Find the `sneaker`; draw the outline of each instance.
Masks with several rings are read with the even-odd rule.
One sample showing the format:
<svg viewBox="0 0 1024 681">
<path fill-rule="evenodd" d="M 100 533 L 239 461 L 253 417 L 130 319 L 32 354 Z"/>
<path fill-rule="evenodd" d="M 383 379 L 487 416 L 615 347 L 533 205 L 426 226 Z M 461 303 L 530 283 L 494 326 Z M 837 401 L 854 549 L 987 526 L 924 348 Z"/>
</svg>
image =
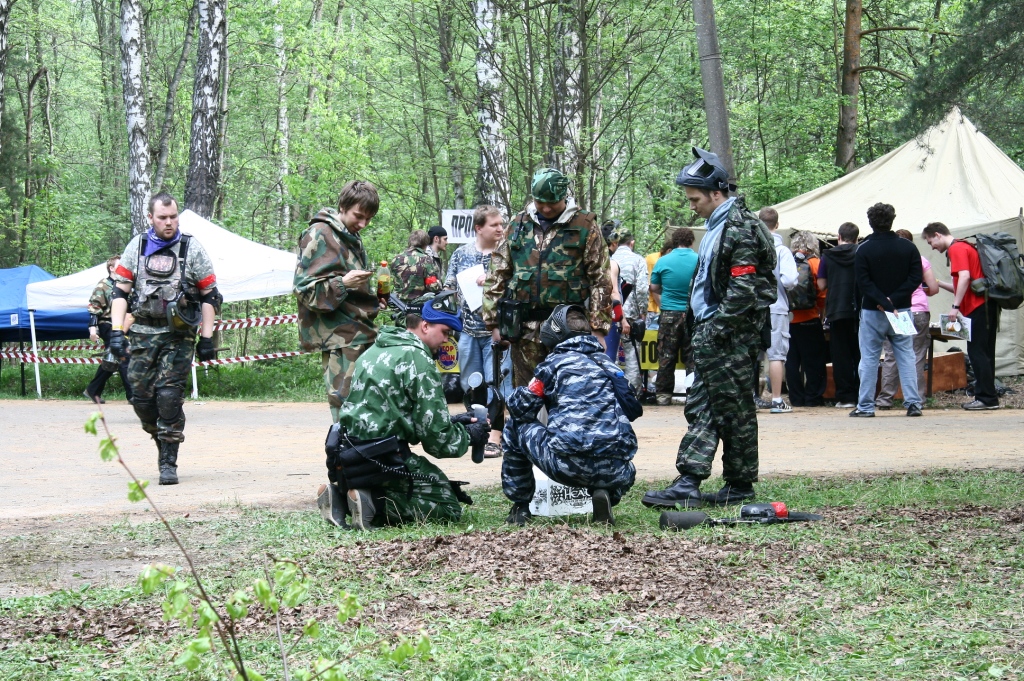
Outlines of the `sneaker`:
<svg viewBox="0 0 1024 681">
<path fill-rule="evenodd" d="M 922 416 L 922 411 L 920 406 L 916 404 L 911 404 L 907 409 L 906 415 L 909 417 L 918 417 Z"/>
<path fill-rule="evenodd" d="M 772 403 L 763 399 L 759 396 L 755 396 L 754 399 L 755 409 L 769 409 L 772 407 Z"/>
<path fill-rule="evenodd" d="M 512 507 L 509 514 L 506 519 L 506 523 L 512 525 L 523 526 L 532 519 L 532 514 L 529 508 L 529 502 L 516 502 Z"/>
<path fill-rule="evenodd" d="M 771 404 L 770 411 L 773 414 L 788 413 L 792 411 L 792 407 L 783 400 L 781 399 L 779 400 L 773 400 Z"/>
<path fill-rule="evenodd" d="M 345 509 L 342 504 L 342 500 L 337 488 L 331 484 L 321 484 L 317 491 L 317 505 L 324 520 L 330 524 L 337 527 L 344 527 Z"/>
<path fill-rule="evenodd" d="M 849 413 L 849 417 L 874 417 L 876 413 L 872 412 L 862 411 L 858 409 L 855 409 Z"/>
<path fill-rule="evenodd" d="M 660 393 L 656 395 L 656 402 L 657 406 L 671 406 L 672 402 L 672 395 L 667 393 Z"/>
<path fill-rule="evenodd" d="M 836 409 L 851 409 L 857 406 L 855 403 L 843 402 L 838 402 L 834 405 Z"/>
<path fill-rule="evenodd" d="M 977 399 L 961 405 L 963 409 L 971 411 L 988 410 L 996 410 L 1000 408 L 1000 404 L 991 405 L 987 405 Z"/>
<path fill-rule="evenodd" d="M 604 489 L 595 489 L 592 497 L 593 509 L 592 523 L 599 524 L 614 525 L 615 521 L 612 511 L 612 506 L 608 492 Z"/>
<path fill-rule="evenodd" d="M 488 442 L 484 448 L 484 458 L 487 459 L 498 458 L 502 457 L 502 452 L 500 444 Z"/>
<path fill-rule="evenodd" d="M 887 411 L 892 409 L 894 405 L 890 404 L 880 404 L 876 403 L 876 409 L 880 410 L 884 410 Z"/>
<path fill-rule="evenodd" d="M 373 529 L 372 523 L 373 519 L 376 514 L 376 510 L 370 493 L 366 490 L 350 489 L 347 494 L 349 511 L 352 517 L 352 524 L 355 529 L 366 531 Z"/>
</svg>

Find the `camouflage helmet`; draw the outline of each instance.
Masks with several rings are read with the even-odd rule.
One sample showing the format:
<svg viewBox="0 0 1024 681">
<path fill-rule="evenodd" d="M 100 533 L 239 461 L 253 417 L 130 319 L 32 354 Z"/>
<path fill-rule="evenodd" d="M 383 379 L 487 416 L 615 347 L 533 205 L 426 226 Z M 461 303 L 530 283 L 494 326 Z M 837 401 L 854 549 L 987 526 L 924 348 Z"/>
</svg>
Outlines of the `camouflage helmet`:
<svg viewBox="0 0 1024 681">
<path fill-rule="evenodd" d="M 534 174 L 531 185 L 531 192 L 534 200 L 544 203 L 557 203 L 566 198 L 569 181 L 567 177 L 557 169 L 551 168 L 542 168 Z"/>
</svg>

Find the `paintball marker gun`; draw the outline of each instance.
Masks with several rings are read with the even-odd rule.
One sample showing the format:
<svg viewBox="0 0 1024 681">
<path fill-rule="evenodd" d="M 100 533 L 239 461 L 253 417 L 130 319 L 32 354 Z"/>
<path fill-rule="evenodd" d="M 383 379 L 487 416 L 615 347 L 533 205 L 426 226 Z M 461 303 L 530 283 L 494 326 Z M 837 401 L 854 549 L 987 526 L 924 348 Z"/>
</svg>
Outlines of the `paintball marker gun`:
<svg viewBox="0 0 1024 681">
<path fill-rule="evenodd" d="M 486 407 L 478 403 L 470 404 L 470 409 L 479 423 L 488 420 L 488 411 Z M 484 445 L 481 444 L 472 446 L 472 461 L 475 463 L 482 463 L 484 459 Z M 475 372 L 469 376 L 467 381 L 469 385 L 475 392 L 483 383 L 483 377 L 479 372 Z"/>
<path fill-rule="evenodd" d="M 797 522 L 810 522 L 823 520 L 823 516 L 818 514 L 789 511 L 783 502 L 747 504 L 741 507 L 739 517 L 729 518 L 713 518 L 704 512 L 696 511 L 678 512 L 666 511 L 660 515 L 660 529 L 685 530 L 700 526 L 768 525 Z"/>
<path fill-rule="evenodd" d="M 502 431 L 505 423 L 505 404 L 501 389 L 506 375 L 502 370 L 502 362 L 503 344 L 492 342 L 491 346 L 492 354 L 492 387 L 493 396 L 489 406 L 489 419 L 493 430 Z"/>
</svg>

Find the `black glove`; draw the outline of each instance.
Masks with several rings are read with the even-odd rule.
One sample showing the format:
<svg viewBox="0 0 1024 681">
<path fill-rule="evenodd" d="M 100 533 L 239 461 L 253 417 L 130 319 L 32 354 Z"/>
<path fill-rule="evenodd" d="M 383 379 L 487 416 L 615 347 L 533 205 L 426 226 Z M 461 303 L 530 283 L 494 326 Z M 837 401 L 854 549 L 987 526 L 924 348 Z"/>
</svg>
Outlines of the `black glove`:
<svg viewBox="0 0 1024 681">
<path fill-rule="evenodd" d="M 451 421 L 454 423 L 458 423 L 468 427 L 472 423 L 472 419 L 475 418 L 474 413 L 470 411 L 458 414 L 451 416 Z"/>
<path fill-rule="evenodd" d="M 200 337 L 196 350 L 196 355 L 200 362 L 208 361 L 216 358 L 216 351 L 213 344 L 212 338 Z"/>
<path fill-rule="evenodd" d="M 488 442 L 491 430 L 489 423 L 485 421 L 479 422 L 469 424 L 465 426 L 470 436 L 470 443 L 472 447 L 483 446 Z"/>
<path fill-rule="evenodd" d="M 127 344 L 123 330 L 112 330 L 109 336 L 108 347 L 115 357 L 121 358 L 125 356 Z"/>
</svg>

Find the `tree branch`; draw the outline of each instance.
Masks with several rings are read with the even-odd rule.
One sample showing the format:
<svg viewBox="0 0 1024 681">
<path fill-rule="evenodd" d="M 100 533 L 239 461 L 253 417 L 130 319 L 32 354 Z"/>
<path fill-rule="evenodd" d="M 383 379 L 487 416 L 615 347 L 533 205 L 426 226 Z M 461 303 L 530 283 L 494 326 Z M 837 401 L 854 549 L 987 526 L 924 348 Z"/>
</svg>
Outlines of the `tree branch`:
<svg viewBox="0 0 1024 681">
<path fill-rule="evenodd" d="M 950 32 L 934 30 L 920 27 L 903 26 L 895 27 L 886 26 L 884 27 L 878 27 L 862 31 L 858 34 L 862 37 L 872 34 L 889 31 L 916 31 L 929 33 L 933 35 L 942 35 L 951 36 L 956 35 Z"/>
<path fill-rule="evenodd" d="M 912 77 L 906 74 L 879 66 L 866 65 L 868 66 L 862 66 L 855 70 L 857 72 L 875 71 L 888 74 L 904 82 L 912 81 Z"/>
</svg>

